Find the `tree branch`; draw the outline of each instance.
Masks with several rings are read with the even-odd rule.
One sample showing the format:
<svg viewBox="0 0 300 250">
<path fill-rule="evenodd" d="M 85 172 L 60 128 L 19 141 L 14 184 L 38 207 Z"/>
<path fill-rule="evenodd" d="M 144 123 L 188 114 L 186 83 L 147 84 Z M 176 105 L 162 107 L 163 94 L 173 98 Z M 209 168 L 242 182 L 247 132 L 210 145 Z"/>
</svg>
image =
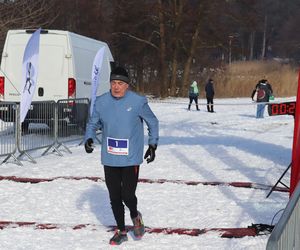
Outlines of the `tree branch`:
<svg viewBox="0 0 300 250">
<path fill-rule="evenodd" d="M 125 32 L 115 32 L 111 34 L 114 35 L 123 35 L 131 38 L 139 42 L 144 43 L 156 49 L 157 50 L 159 50 L 159 48 L 154 44 L 146 40 L 135 36 Z"/>
</svg>

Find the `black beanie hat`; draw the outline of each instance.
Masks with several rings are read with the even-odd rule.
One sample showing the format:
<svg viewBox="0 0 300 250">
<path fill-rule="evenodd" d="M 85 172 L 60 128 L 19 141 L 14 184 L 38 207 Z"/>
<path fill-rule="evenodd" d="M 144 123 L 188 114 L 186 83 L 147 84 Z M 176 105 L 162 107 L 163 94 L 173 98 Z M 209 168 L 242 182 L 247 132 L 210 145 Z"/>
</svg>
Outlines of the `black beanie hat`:
<svg viewBox="0 0 300 250">
<path fill-rule="evenodd" d="M 115 80 L 120 80 L 126 82 L 128 85 L 129 83 L 129 76 L 125 68 L 119 66 L 119 67 L 114 68 L 111 72 L 110 77 L 110 81 Z"/>
</svg>

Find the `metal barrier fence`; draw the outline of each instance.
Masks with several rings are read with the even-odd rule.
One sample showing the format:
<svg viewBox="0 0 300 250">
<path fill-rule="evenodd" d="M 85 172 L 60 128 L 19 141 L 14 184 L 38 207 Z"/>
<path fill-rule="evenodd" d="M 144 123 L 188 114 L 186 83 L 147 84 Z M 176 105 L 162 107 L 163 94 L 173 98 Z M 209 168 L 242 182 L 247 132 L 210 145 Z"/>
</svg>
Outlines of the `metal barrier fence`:
<svg viewBox="0 0 300 250">
<path fill-rule="evenodd" d="M 14 122 L 11 121 L 15 120 L 15 119 L 17 112 L 17 107 L 16 103 L 6 102 L 1 102 L 0 105 L 0 157 L 6 157 L 4 161 L 8 160 L 11 157 L 13 157 L 17 150 L 17 127 L 16 127 Z"/>
<path fill-rule="evenodd" d="M 56 104 L 54 101 L 38 102 L 32 102 L 31 106 L 23 123 L 20 126 L 19 117 L 19 104 L 15 103 L 0 103 L 0 157 L 6 157 L 0 164 L 4 163 L 12 156 L 19 165 L 23 165 L 20 161 L 21 157 L 25 155 L 34 163 L 36 163 L 33 157 L 30 156 L 29 152 L 31 151 L 46 148 L 42 155 L 45 155 L 50 149 L 62 156 L 62 154 L 58 148 L 62 145 L 70 154 L 71 152 L 64 143 L 70 141 L 83 139 L 89 112 L 89 101 L 86 97 L 81 99 L 75 99 L 59 100 Z M 18 156 L 15 155 L 19 152 Z"/>
<path fill-rule="evenodd" d="M 269 250 L 295 250 L 300 249 L 300 183 L 299 183 L 288 203 L 279 221 L 274 228 L 270 237 L 268 241 L 266 249 Z"/>
<path fill-rule="evenodd" d="M 17 158 L 21 158 L 25 154 L 32 162 L 36 161 L 29 155 L 29 151 L 41 149 L 46 148 L 50 148 L 54 147 L 55 141 L 55 136 L 54 132 L 55 124 L 55 115 L 56 103 L 53 101 L 46 101 L 44 102 L 32 102 L 31 106 L 24 121 L 21 125 L 20 129 L 18 129 L 18 138 L 17 143 L 20 154 Z"/>
<path fill-rule="evenodd" d="M 57 103 L 57 126 L 56 135 L 57 133 L 56 140 L 57 148 L 62 146 L 69 152 L 71 151 L 66 147 L 64 143 L 74 140 L 78 140 L 78 137 L 84 137 L 86 126 L 87 121 L 89 116 L 89 100 L 85 98 L 75 99 L 70 101 L 70 99 L 59 100 Z"/>
</svg>

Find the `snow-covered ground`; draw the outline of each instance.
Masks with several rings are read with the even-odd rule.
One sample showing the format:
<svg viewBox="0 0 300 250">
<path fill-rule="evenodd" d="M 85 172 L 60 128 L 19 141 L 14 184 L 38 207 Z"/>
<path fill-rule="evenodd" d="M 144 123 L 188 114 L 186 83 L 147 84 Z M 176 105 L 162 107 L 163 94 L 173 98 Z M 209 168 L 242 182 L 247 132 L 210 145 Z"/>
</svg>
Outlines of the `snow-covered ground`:
<svg viewBox="0 0 300 250">
<path fill-rule="evenodd" d="M 196 111 L 194 105 L 191 111 L 187 111 L 187 99 L 178 98 L 149 103 L 160 122 L 160 140 L 155 161 L 148 165 L 144 163 L 141 167 L 140 178 L 194 181 L 229 182 L 251 182 L 273 186 L 291 161 L 291 152 L 294 125 L 293 116 L 268 116 L 266 111 L 264 119 L 255 119 L 256 107 L 247 98 L 225 99 L 215 99 L 215 113 L 207 113 L 204 105 L 200 106 L 201 111 Z M 61 224 L 61 229 L 37 230 L 32 227 L 16 227 L 0 230 L 0 249 L 10 250 L 15 249 L 83 250 L 114 249 L 250 249 L 256 250 L 265 249 L 269 235 L 228 239 L 220 237 L 218 232 L 209 232 L 195 237 L 175 234 L 169 235 L 164 234 L 146 233 L 142 241 L 135 241 L 129 233 L 129 240 L 120 246 L 112 247 L 108 242 L 113 233 L 107 231 L 106 226 L 115 224 L 110 207 L 107 189 L 103 181 L 57 179 L 50 182 L 43 182 L 35 184 L 14 182 L 5 180 L 0 181 L 0 221 L 11 221 Z M 151 227 L 196 228 L 226 228 L 247 227 L 254 223 L 275 224 L 282 213 L 275 214 L 287 205 L 289 193 L 275 191 L 266 199 L 269 190 L 236 187 L 228 186 L 190 185 L 171 183 L 139 183 L 137 191 L 139 209 L 143 215 L 145 225 Z M 103 170 L 100 164 L 99 144 L 92 154 L 86 154 L 82 145 L 78 147 L 78 141 L 67 144 L 72 154 L 62 150 L 63 158 L 52 152 L 44 156 L 40 156 L 41 151 L 32 153 L 38 164 L 34 164 L 24 158 L 22 167 L 14 164 L 11 159 L 0 167 L 0 175 L 39 178 L 46 178 L 62 176 L 75 176 L 80 177 L 91 176 L 104 177 Z M 93 224 L 97 227 L 73 230 L 72 226 L 80 224 Z M 126 224 L 131 225 L 128 210 L 126 210 Z M 290 175 L 288 172 L 283 180 L 288 184 Z M 295 98 L 276 99 L 276 101 L 294 100 Z"/>
</svg>

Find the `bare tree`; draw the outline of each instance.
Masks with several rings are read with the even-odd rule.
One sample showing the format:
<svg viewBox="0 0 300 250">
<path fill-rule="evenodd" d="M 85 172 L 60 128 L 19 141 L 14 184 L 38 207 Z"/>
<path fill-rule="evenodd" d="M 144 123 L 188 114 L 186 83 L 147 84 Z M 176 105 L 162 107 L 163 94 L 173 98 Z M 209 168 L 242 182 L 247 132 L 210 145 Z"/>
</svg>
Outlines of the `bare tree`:
<svg viewBox="0 0 300 250">
<path fill-rule="evenodd" d="M 4 42 L 6 34 L 9 29 L 21 29 L 25 28 L 31 29 L 35 29 L 39 27 L 45 27 L 52 24 L 59 15 L 59 11 L 52 11 L 55 7 L 55 0 L 51 1 L 45 0 L 17 0 L 13 1 L 3 1 L 0 5 L 0 14 L 1 12 L 0 21 L 0 45 L 2 49 Z"/>
<path fill-rule="evenodd" d="M 88 0 L 1 0 L 0 5 L 0 46 L 3 45 L 7 30 L 12 29 L 28 28 L 35 29 L 39 27 L 58 29 L 64 29 L 107 42 L 111 49 L 116 61 L 128 68 L 138 91 L 155 94 L 162 97 L 178 95 L 185 96 L 189 84 L 192 78 L 204 81 L 209 76 L 205 73 L 205 68 L 225 65 L 234 60 L 244 60 L 265 58 L 269 51 L 273 48 L 282 55 L 300 57 L 297 27 L 297 15 L 300 8 L 299 0 L 288 0 L 284 1 L 276 0 L 203 0 L 199 1 L 191 0 Z"/>
<path fill-rule="evenodd" d="M 160 59 L 160 69 L 161 75 L 160 94 L 163 98 L 167 95 L 166 90 L 168 86 L 167 85 L 167 62 L 166 47 L 167 41 L 165 23 L 165 17 L 163 5 L 162 0 L 158 0 L 158 7 L 159 27 L 160 41 L 159 45 L 160 49 L 159 53 Z"/>
<path fill-rule="evenodd" d="M 180 31 L 183 21 L 183 16 L 184 4 L 182 0 L 177 1 L 175 0 L 172 8 L 174 28 L 174 34 L 171 41 L 172 42 L 171 47 L 173 51 L 173 54 L 171 60 L 171 74 L 170 89 L 169 93 L 172 97 L 178 94 L 178 89 L 177 82 L 178 74 L 177 74 L 179 66 L 178 63 L 178 56 L 180 52 Z"/>
</svg>

